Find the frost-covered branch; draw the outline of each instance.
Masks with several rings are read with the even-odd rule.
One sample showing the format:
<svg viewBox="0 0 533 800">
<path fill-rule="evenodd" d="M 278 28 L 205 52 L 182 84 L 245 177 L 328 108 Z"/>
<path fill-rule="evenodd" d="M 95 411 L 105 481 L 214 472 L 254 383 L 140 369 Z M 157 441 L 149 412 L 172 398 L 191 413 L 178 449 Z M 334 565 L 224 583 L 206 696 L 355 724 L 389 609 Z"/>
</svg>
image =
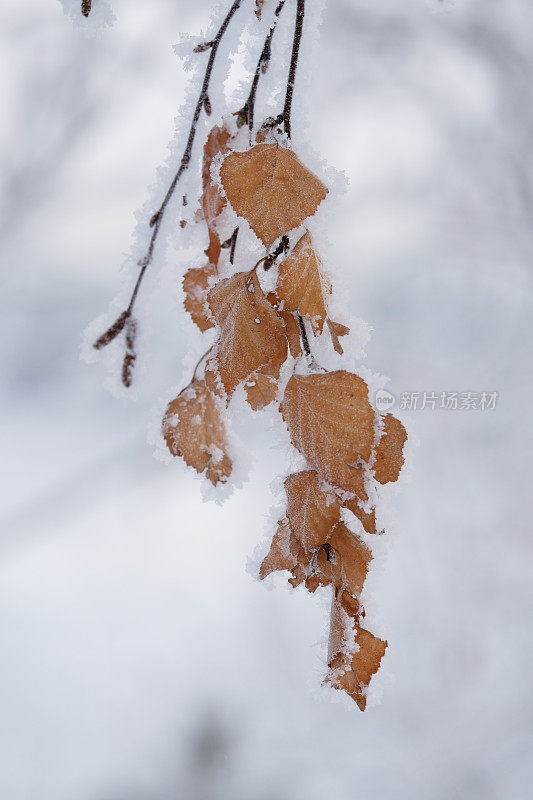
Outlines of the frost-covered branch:
<svg viewBox="0 0 533 800">
<path fill-rule="evenodd" d="M 189 165 L 199 120 L 202 109 L 209 115 L 210 111 L 210 104 L 208 90 L 218 47 L 234 15 L 242 4 L 242 0 L 234 0 L 214 39 L 196 48 L 196 52 L 201 52 L 209 49 L 210 53 L 202 85 L 195 109 L 184 152 L 178 169 L 167 191 L 160 207 L 153 215 L 150 220 L 150 226 L 153 230 L 146 253 L 139 261 L 140 271 L 132 292 L 129 303 L 126 309 L 113 324 L 94 344 L 95 349 L 100 349 L 110 343 L 122 330 L 125 326 L 126 321 L 130 319 L 138 293 L 147 269 L 152 262 L 154 250 L 158 237 L 162 220 L 168 205 L 175 191 L 177 184 Z M 135 359 L 134 344 L 134 335 L 126 344 L 126 353 L 123 368 L 123 384 L 129 386 L 131 382 L 131 368 Z M 90 1 L 88 7 L 87 15 L 90 9 Z M 134 326 L 130 326 L 130 330 L 134 330 Z"/>
<path fill-rule="evenodd" d="M 265 74 L 268 68 L 271 55 L 271 47 L 273 38 L 281 12 L 285 4 L 285 0 L 280 0 L 274 14 L 274 18 L 268 33 L 262 50 L 258 60 L 249 95 L 242 109 L 237 114 L 238 122 L 242 125 L 247 124 L 250 131 L 253 131 L 255 103 L 258 85 L 261 74 Z"/>
<path fill-rule="evenodd" d="M 285 132 L 290 139 L 291 136 L 291 113 L 295 79 L 303 30 L 303 24 L 305 12 L 305 0 L 297 0 L 297 8 L 291 59 L 288 78 L 283 116 L 284 128 Z"/>
</svg>

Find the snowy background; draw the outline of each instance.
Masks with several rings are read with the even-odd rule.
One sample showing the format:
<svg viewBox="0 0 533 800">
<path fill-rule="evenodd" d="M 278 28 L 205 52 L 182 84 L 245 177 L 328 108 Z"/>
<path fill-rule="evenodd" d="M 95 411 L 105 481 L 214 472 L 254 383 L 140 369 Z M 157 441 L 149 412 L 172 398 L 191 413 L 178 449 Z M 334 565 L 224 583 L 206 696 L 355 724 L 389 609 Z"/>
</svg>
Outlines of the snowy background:
<svg viewBox="0 0 533 800">
<path fill-rule="evenodd" d="M 288 589 L 281 575 L 270 590 L 247 573 L 247 563 L 264 534 L 273 500 L 269 485 L 285 467 L 284 457 L 269 446 L 268 415 L 250 416 L 241 433 L 255 455 L 248 483 L 223 506 L 201 502 L 200 482 L 180 464 L 155 460 L 147 431 L 167 389 L 188 381 L 188 351 L 196 335 L 179 304 L 179 276 L 188 264 L 169 252 L 160 282 L 148 283 L 140 305 L 152 325 L 143 341 L 136 399 L 114 397 L 105 387 L 106 369 L 79 361 L 82 333 L 116 295 L 138 208 L 146 203 L 157 165 L 164 163 L 189 76 L 173 49 L 181 31 L 201 34 L 213 7 L 209 0 L 94 1 L 95 15 L 80 26 L 56 0 L 6 0 L 0 11 L 2 111 L 0 351 L 1 355 L 0 682 L 0 795 L 3 800 L 315 800 L 328 796 L 344 800 L 524 800 L 530 796 L 533 719 L 531 612 L 530 460 L 532 387 L 530 378 L 531 270 L 533 255 L 533 9 L 530 0 L 329 0 L 312 71 L 306 137 L 350 182 L 330 222 L 331 261 L 347 309 L 373 326 L 365 364 L 390 377 L 391 392 L 498 391 L 495 411 L 402 411 L 411 435 L 410 468 L 390 496 L 388 554 L 369 580 L 368 603 L 390 646 L 366 714 L 320 686 L 324 666 L 328 600 Z M 117 21 L 93 36 L 89 30 L 108 19 L 111 6 Z"/>
</svg>

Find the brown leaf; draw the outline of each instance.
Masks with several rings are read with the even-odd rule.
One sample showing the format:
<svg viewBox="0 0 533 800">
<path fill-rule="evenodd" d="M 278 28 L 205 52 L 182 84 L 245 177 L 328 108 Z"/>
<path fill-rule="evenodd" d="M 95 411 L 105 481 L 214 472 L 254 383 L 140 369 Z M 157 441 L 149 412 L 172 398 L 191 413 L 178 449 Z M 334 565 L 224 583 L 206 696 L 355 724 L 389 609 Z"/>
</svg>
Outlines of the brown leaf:
<svg viewBox="0 0 533 800">
<path fill-rule="evenodd" d="M 185 274 L 183 280 L 183 289 L 185 294 L 184 305 L 185 309 L 191 316 L 194 322 L 200 329 L 203 332 L 214 326 L 214 322 L 210 316 L 206 303 L 207 290 L 210 278 L 217 274 L 217 269 L 214 264 L 208 263 L 204 267 L 196 268 L 190 268 Z"/>
<path fill-rule="evenodd" d="M 263 579 L 272 572 L 285 570 L 292 571 L 298 564 L 303 554 L 302 549 L 297 540 L 292 533 L 288 520 L 285 518 L 278 522 L 278 528 L 273 538 L 270 550 L 260 566 L 259 577 Z"/>
<path fill-rule="evenodd" d="M 232 393 L 240 381 L 259 371 L 277 378 L 280 369 L 287 356 L 287 342 L 282 321 L 279 316 L 267 300 L 260 286 L 256 273 L 239 273 L 218 283 L 208 294 L 208 301 L 213 315 L 220 329 L 220 339 L 216 355 L 218 371 L 228 395 Z"/>
<path fill-rule="evenodd" d="M 388 643 L 379 639 L 358 624 L 359 609 L 353 605 L 345 592 L 341 597 L 335 596 L 332 603 L 330 636 L 329 659 L 330 672 L 328 680 L 334 688 L 342 689 L 354 699 L 361 711 L 366 709 L 366 690 L 372 677 L 378 670 Z M 355 633 L 355 650 L 352 650 L 351 640 Z"/>
<path fill-rule="evenodd" d="M 275 144 L 259 144 L 244 152 L 233 152 L 225 158 L 221 168 L 221 179 L 228 198 L 235 212 L 248 221 L 252 229 L 268 248 L 281 235 L 300 225 L 308 217 L 313 215 L 328 191 L 318 178 L 303 165 L 292 151 Z"/>
<path fill-rule="evenodd" d="M 305 550 L 314 550 L 322 546 L 328 539 L 332 529 L 340 519 L 340 507 L 338 502 L 331 492 L 323 492 L 317 471 L 307 470 L 290 475 L 284 482 L 288 501 L 287 514 L 291 529 Z"/>
<path fill-rule="evenodd" d="M 231 472 L 232 463 L 227 451 L 227 442 L 225 428 L 214 397 L 203 380 L 194 379 L 188 387 L 181 392 L 179 396 L 169 403 L 162 421 L 162 432 L 169 450 L 175 456 L 179 456 L 199 473 L 206 471 L 206 476 L 215 486 L 219 481 L 225 483 Z"/>
<path fill-rule="evenodd" d="M 278 389 L 278 384 L 276 378 L 262 372 L 258 371 L 251 374 L 245 383 L 245 388 L 247 401 L 253 410 L 259 410 L 265 407 L 274 401 L 276 397 Z"/>
<path fill-rule="evenodd" d="M 299 326 L 295 316 L 292 312 L 280 309 L 281 302 L 276 293 L 271 291 L 267 295 L 268 302 L 276 309 L 284 324 L 285 332 L 288 342 L 290 352 L 292 357 L 296 358 L 302 355 L 302 350 L 300 332 Z"/>
<path fill-rule="evenodd" d="M 362 378 L 342 370 L 323 374 L 293 375 L 287 384 L 281 410 L 294 445 L 306 458 L 310 466 L 332 485 L 355 493 L 364 501 L 367 497 L 364 485 L 364 474 L 357 460 L 369 461 L 374 437 L 374 413 L 368 401 L 368 387 Z"/>
<path fill-rule="evenodd" d="M 266 0 L 256 0 L 256 8 L 254 13 L 258 19 L 261 19 L 262 11 L 262 7 L 265 1 Z"/>
<path fill-rule="evenodd" d="M 302 351 L 300 331 L 297 320 L 291 312 L 283 310 L 278 312 L 284 323 L 285 327 L 285 332 L 287 337 L 290 353 L 293 358 L 296 358 L 302 355 L 303 349 Z"/>
<path fill-rule="evenodd" d="M 365 512 L 359 503 L 357 497 L 339 500 L 341 506 L 351 511 L 361 522 L 365 531 L 370 534 L 377 534 L 376 523 L 375 509 L 373 509 L 369 512 Z"/>
<path fill-rule="evenodd" d="M 404 462 L 403 451 L 403 447 L 407 438 L 407 433 L 402 423 L 391 414 L 386 414 L 383 419 L 384 425 L 384 431 L 376 449 L 376 457 L 374 467 L 375 478 L 379 483 L 384 484 L 397 480 Z"/>
<path fill-rule="evenodd" d="M 333 571 L 333 578 L 337 588 L 347 590 L 354 596 L 358 596 L 362 589 L 368 570 L 368 566 L 372 558 L 371 551 L 357 535 L 353 533 L 340 521 L 331 533 L 328 543 L 335 552 L 335 557 Z"/>
<path fill-rule="evenodd" d="M 90 13 L 92 4 L 92 0 L 82 0 L 81 5 L 81 12 L 83 16 L 88 17 Z M 259 2 L 262 0 L 256 0 Z"/>
<path fill-rule="evenodd" d="M 351 329 L 342 324 L 327 318 L 327 322 L 334 349 L 338 354 L 343 355 L 344 350 L 338 338 L 349 334 Z"/>
<path fill-rule="evenodd" d="M 321 333 L 326 316 L 325 294 L 330 293 L 331 287 L 324 285 L 320 272 L 321 262 L 316 252 L 313 248 L 310 233 L 306 232 L 297 243 L 289 256 L 280 264 L 277 291 L 279 298 L 284 301 L 284 308 L 290 311 L 296 311 L 311 320 L 313 330 Z"/>
<path fill-rule="evenodd" d="M 214 182 L 211 176 L 211 166 L 215 158 L 229 151 L 228 142 L 230 138 L 230 132 L 224 126 L 214 126 L 208 136 L 204 147 L 202 167 L 202 184 L 203 188 L 202 201 L 202 207 L 209 234 L 209 245 L 205 252 L 210 263 L 217 265 L 220 254 L 220 240 L 214 226 L 214 222 L 226 205 L 226 201 L 220 190 L 219 186 Z"/>
</svg>

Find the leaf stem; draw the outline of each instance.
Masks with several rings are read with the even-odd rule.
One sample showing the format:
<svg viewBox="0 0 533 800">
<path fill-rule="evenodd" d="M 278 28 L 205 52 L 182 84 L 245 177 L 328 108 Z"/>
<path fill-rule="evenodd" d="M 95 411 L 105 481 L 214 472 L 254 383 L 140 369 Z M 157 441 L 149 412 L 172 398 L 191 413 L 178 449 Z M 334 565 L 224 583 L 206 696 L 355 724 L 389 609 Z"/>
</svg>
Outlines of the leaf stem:
<svg viewBox="0 0 533 800">
<path fill-rule="evenodd" d="M 267 70 L 271 55 L 271 46 L 274 33 L 282 10 L 286 0 L 280 0 L 274 14 L 274 18 L 264 43 L 264 45 L 258 60 L 251 87 L 249 95 L 242 109 L 237 114 L 240 124 L 247 123 L 250 133 L 253 129 L 255 104 L 258 85 L 261 74 L 264 74 Z"/>
<path fill-rule="evenodd" d="M 297 7 L 292 52 L 286 92 L 285 103 L 283 112 L 284 130 L 290 140 L 291 137 L 291 115 L 294 85 L 301 43 L 305 10 L 305 0 L 297 0 Z"/>
<path fill-rule="evenodd" d="M 309 341 L 304 321 L 300 313 L 297 313 L 297 319 L 300 331 L 301 341 L 305 356 L 310 356 L 311 352 L 310 348 Z"/>
</svg>

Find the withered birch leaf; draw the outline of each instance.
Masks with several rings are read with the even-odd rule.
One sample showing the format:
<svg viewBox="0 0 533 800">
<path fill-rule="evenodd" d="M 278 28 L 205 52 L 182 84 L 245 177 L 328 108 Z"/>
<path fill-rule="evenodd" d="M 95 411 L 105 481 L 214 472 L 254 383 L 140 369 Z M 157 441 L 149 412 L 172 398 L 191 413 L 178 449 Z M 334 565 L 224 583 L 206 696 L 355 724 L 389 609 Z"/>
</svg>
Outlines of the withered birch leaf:
<svg viewBox="0 0 533 800">
<path fill-rule="evenodd" d="M 358 499 L 354 497 L 354 498 L 339 500 L 341 506 L 351 511 L 360 521 L 365 531 L 370 534 L 377 534 L 376 523 L 375 509 L 373 509 L 369 512 L 365 512 L 358 501 Z"/>
<path fill-rule="evenodd" d="M 266 0 L 256 0 L 256 8 L 254 13 L 258 19 L 261 19 L 262 11 L 262 7 L 265 1 Z"/>
<path fill-rule="evenodd" d="M 339 337 L 347 335 L 350 333 L 350 328 L 340 323 L 330 320 L 332 319 L 327 318 L 327 322 L 334 349 L 340 355 L 342 355 L 344 351 L 339 339 Z"/>
<path fill-rule="evenodd" d="M 310 466 L 332 485 L 355 493 L 362 499 L 366 499 L 363 470 L 358 464 L 359 459 L 369 461 L 374 437 L 374 413 L 368 401 L 368 387 L 362 378 L 342 370 L 323 374 L 293 375 L 287 384 L 281 410 L 294 445 L 306 458 Z"/>
<path fill-rule="evenodd" d="M 391 414 L 386 414 L 383 420 L 384 426 L 384 430 L 376 448 L 376 457 L 374 465 L 374 474 L 377 481 L 382 484 L 395 481 L 397 480 L 404 462 L 403 451 L 404 444 L 407 439 L 407 433 L 402 423 Z"/>
<path fill-rule="evenodd" d="M 388 643 L 379 639 L 358 624 L 358 609 L 351 608 L 345 592 L 341 597 L 334 597 L 331 614 L 329 658 L 330 673 L 328 680 L 334 688 L 343 690 L 354 699 L 361 711 L 366 709 L 366 691 L 372 677 L 378 670 Z M 355 645 L 351 644 L 355 634 Z"/>
<path fill-rule="evenodd" d="M 259 577 L 263 579 L 272 572 L 286 570 L 290 572 L 296 567 L 303 554 L 302 548 L 292 533 L 288 520 L 285 518 L 278 522 L 278 527 L 277 531 L 274 535 L 269 552 L 261 564 L 259 572 Z"/>
<path fill-rule="evenodd" d="M 328 543 L 335 552 L 336 558 L 334 562 L 333 575 L 337 588 L 348 590 L 353 596 L 358 596 L 362 589 L 368 570 L 368 566 L 372 558 L 370 550 L 359 537 L 351 532 L 341 521 L 334 528 L 330 535 Z"/>
<path fill-rule="evenodd" d="M 214 226 L 214 222 L 226 205 L 226 201 L 220 190 L 219 186 L 214 182 L 211 176 L 211 166 L 215 158 L 229 151 L 228 142 L 230 138 L 230 132 L 224 126 L 214 126 L 210 132 L 204 146 L 202 168 L 202 184 L 203 188 L 202 201 L 202 207 L 209 234 L 209 245 L 205 252 L 211 264 L 217 264 L 220 254 L 220 240 Z"/>
<path fill-rule="evenodd" d="M 162 432 L 169 451 L 175 456 L 179 456 L 199 473 L 205 472 L 208 479 L 215 485 L 219 482 L 225 483 L 231 472 L 232 463 L 227 451 L 227 442 L 225 428 L 214 397 L 203 380 L 194 379 L 167 407 L 162 424 Z"/>
<path fill-rule="evenodd" d="M 305 550 L 314 550 L 323 545 L 328 539 L 332 529 L 340 519 L 340 505 L 332 493 L 324 492 L 320 485 L 320 481 L 317 471 L 307 470 L 289 475 L 284 484 L 288 500 L 287 513 L 291 529 Z"/>
<path fill-rule="evenodd" d="M 235 212 L 248 221 L 252 229 L 268 249 L 279 236 L 299 226 L 305 219 L 314 214 L 319 204 L 325 197 L 328 191 L 318 178 L 303 165 L 292 151 L 275 144 L 257 144 L 246 152 L 231 152 L 222 163 L 220 175 L 225 192 Z"/>
<path fill-rule="evenodd" d="M 297 311 L 310 320 L 314 331 L 321 332 L 323 327 L 326 316 L 325 294 L 330 293 L 332 287 L 325 285 L 320 272 L 321 262 L 316 252 L 313 248 L 310 233 L 306 232 L 298 242 L 291 253 L 279 266 L 279 275 L 277 285 L 277 293 L 280 299 L 284 301 L 284 308 L 290 311 Z"/>
<path fill-rule="evenodd" d="M 277 313 L 266 299 L 255 273 L 242 272 L 220 282 L 208 293 L 208 301 L 213 315 L 220 329 L 220 338 L 216 354 L 218 371 L 227 393 L 231 395 L 238 383 L 257 371 L 261 371 L 276 377 L 287 356 L 287 342 L 282 321 Z"/>
<path fill-rule="evenodd" d="M 278 385 L 276 378 L 259 371 L 251 374 L 245 382 L 245 388 L 247 401 L 253 410 L 259 410 L 265 407 L 274 401 L 277 395 Z"/>
<path fill-rule="evenodd" d="M 277 313 L 279 313 L 284 323 L 285 331 L 287 337 L 290 353 L 293 358 L 296 358 L 302 355 L 303 350 L 301 344 L 300 330 L 295 316 L 289 311 L 282 310 Z"/>
<path fill-rule="evenodd" d="M 183 289 L 185 294 L 184 307 L 200 330 L 204 332 L 208 329 L 214 326 L 214 322 L 211 318 L 206 304 L 207 296 L 207 290 L 210 278 L 217 274 L 217 269 L 214 264 L 208 263 L 204 267 L 196 268 L 190 268 L 185 274 L 183 280 Z"/>
</svg>

